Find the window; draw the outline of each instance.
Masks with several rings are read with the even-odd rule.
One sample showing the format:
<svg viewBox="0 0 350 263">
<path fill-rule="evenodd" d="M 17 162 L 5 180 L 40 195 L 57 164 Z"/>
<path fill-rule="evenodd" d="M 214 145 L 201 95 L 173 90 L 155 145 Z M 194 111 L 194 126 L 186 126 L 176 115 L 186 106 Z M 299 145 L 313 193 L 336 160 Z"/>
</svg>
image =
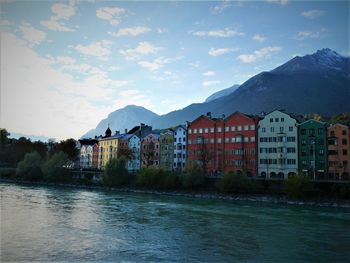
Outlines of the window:
<svg viewBox="0 0 350 263">
<path fill-rule="evenodd" d="M 236 139 L 235 137 L 232 137 L 231 140 L 232 143 L 235 143 Z"/>
<path fill-rule="evenodd" d="M 347 145 L 347 139 L 342 139 L 342 145 Z"/>
<path fill-rule="evenodd" d="M 214 142 L 214 138 L 210 138 L 210 143 L 213 144 Z"/>
<path fill-rule="evenodd" d="M 203 133 L 203 129 L 201 127 L 199 130 L 200 135 L 201 134 Z"/>
<path fill-rule="evenodd" d="M 315 133 L 315 132 L 314 128 L 310 128 L 309 131 L 309 135 L 314 135 Z"/>
<path fill-rule="evenodd" d="M 192 134 L 192 129 L 189 129 L 188 132 L 190 134 Z"/>
<path fill-rule="evenodd" d="M 214 133 L 214 128 L 212 126 L 210 129 L 210 133 Z"/>
<path fill-rule="evenodd" d="M 304 139 L 301 140 L 301 145 L 306 145 L 306 140 Z"/>
<path fill-rule="evenodd" d="M 225 143 L 229 143 L 229 138 L 225 138 Z"/>
<path fill-rule="evenodd" d="M 295 153 L 296 151 L 295 147 L 288 147 L 287 149 L 287 153 Z"/>
<path fill-rule="evenodd" d="M 345 149 L 342 150 L 343 154 L 343 155 L 347 155 L 347 150 Z"/>
<path fill-rule="evenodd" d="M 273 118 L 270 118 L 270 123 L 274 122 L 273 121 Z"/>
<path fill-rule="evenodd" d="M 219 144 L 223 141 L 222 140 L 221 138 L 218 138 L 217 141 Z"/>
<path fill-rule="evenodd" d="M 249 125 L 245 125 L 244 127 L 244 131 L 248 131 L 249 129 Z"/>
<path fill-rule="evenodd" d="M 195 134 L 197 134 L 197 129 L 194 129 L 193 132 Z"/>
<path fill-rule="evenodd" d="M 255 125 L 250 125 L 250 130 L 255 130 Z"/>
<path fill-rule="evenodd" d="M 236 129 L 236 127 L 235 126 L 231 126 L 231 131 L 235 131 Z"/>
<path fill-rule="evenodd" d="M 266 128 L 264 127 L 262 128 L 261 129 L 262 133 L 265 133 L 266 132 Z"/>
<path fill-rule="evenodd" d="M 208 128 L 204 128 L 204 133 L 208 133 Z"/>
<path fill-rule="evenodd" d="M 318 129 L 318 134 L 321 135 L 323 134 L 323 129 L 321 128 Z"/>
<path fill-rule="evenodd" d="M 192 144 L 192 141 L 190 140 L 188 140 L 188 144 Z"/>
<path fill-rule="evenodd" d="M 229 126 L 225 127 L 225 132 L 229 132 L 229 127 L 227 127 Z"/>
<path fill-rule="evenodd" d="M 271 127 L 270 130 L 270 132 L 274 132 L 274 127 Z"/>
<path fill-rule="evenodd" d="M 293 127 L 291 125 L 289 128 L 289 132 L 293 132 Z"/>
<path fill-rule="evenodd" d="M 240 124 L 237 128 L 238 131 L 242 131 L 242 126 Z"/>
<path fill-rule="evenodd" d="M 244 142 L 249 142 L 249 137 L 244 137 Z"/>
<path fill-rule="evenodd" d="M 324 156 L 324 149 L 320 149 L 319 152 L 319 156 Z"/>
<path fill-rule="evenodd" d="M 318 144 L 320 145 L 324 145 L 324 140 L 322 139 L 318 139 Z"/>
<path fill-rule="evenodd" d="M 250 140 L 251 142 L 255 142 L 255 137 L 251 137 Z"/>
<path fill-rule="evenodd" d="M 281 118 L 281 122 L 284 122 L 284 118 Z"/>
<path fill-rule="evenodd" d="M 279 122 L 279 118 L 275 118 L 275 122 Z"/>
<path fill-rule="evenodd" d="M 284 132 L 284 127 L 280 127 L 280 132 Z"/>
<path fill-rule="evenodd" d="M 222 127 L 218 127 L 217 130 L 217 132 L 222 132 Z"/>
<path fill-rule="evenodd" d="M 346 130 L 342 130 L 342 135 L 346 135 Z M 334 132 L 333 132 L 334 133 Z M 334 134 L 333 135 L 334 135 Z"/>
</svg>

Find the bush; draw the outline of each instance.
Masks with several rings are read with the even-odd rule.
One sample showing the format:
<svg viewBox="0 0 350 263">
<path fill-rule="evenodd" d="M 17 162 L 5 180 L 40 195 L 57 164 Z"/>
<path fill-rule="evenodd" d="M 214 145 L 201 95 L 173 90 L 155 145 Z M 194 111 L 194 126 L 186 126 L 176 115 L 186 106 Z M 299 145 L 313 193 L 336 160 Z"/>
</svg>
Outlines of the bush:
<svg viewBox="0 0 350 263">
<path fill-rule="evenodd" d="M 69 160 L 67 154 L 66 154 L 61 151 L 59 152 L 54 154 L 49 158 L 46 161 L 43 165 L 42 170 L 44 174 L 44 178 L 48 181 L 53 182 L 68 182 L 72 179 L 70 174 L 66 167 L 69 163 Z"/>
<path fill-rule="evenodd" d="M 223 177 L 221 178 L 220 179 L 216 185 L 217 189 L 221 192 L 226 193 L 249 193 L 254 192 L 256 187 L 254 183 L 244 174 L 239 174 L 232 172 L 228 172 L 230 173 L 225 173 Z"/>
<path fill-rule="evenodd" d="M 112 186 L 119 186 L 127 184 L 131 181 L 131 176 L 126 168 L 126 166 L 127 160 L 123 157 L 117 159 L 115 158 L 110 159 L 106 164 L 103 176 L 103 182 L 105 185 Z"/>
<path fill-rule="evenodd" d="M 162 182 L 162 188 L 167 189 L 177 189 L 181 187 L 181 182 L 179 177 L 176 173 L 172 172 L 167 172 L 166 174 L 165 172 Z"/>
<path fill-rule="evenodd" d="M 143 187 L 154 188 L 159 188 L 162 186 L 162 182 L 164 174 L 163 175 L 163 170 L 155 168 L 150 166 L 151 167 L 143 168 L 137 172 L 137 177 L 136 184 Z"/>
<path fill-rule="evenodd" d="M 30 153 L 26 153 L 23 160 L 18 163 L 16 174 L 20 177 L 26 180 L 39 180 L 43 178 L 43 176 L 41 168 L 42 163 L 42 159 L 39 153 L 37 152 L 32 152 Z"/>
<path fill-rule="evenodd" d="M 309 177 L 304 175 L 292 175 L 294 176 L 289 176 L 287 180 L 285 181 L 287 196 L 292 199 L 303 199 L 308 197 L 312 194 L 313 190 L 313 187 L 311 181 Z"/>
<path fill-rule="evenodd" d="M 181 181 L 184 188 L 189 189 L 193 189 L 191 190 L 202 188 L 206 186 L 208 181 L 203 170 L 202 169 L 196 162 L 189 162 L 184 172 L 181 176 Z"/>
</svg>

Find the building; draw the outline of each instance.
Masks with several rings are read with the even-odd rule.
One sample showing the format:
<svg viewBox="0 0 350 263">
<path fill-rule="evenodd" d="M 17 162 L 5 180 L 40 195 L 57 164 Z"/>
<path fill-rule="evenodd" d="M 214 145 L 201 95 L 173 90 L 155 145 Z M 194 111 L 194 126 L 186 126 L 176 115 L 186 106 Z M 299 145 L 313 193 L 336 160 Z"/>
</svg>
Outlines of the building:
<svg viewBox="0 0 350 263">
<path fill-rule="evenodd" d="M 160 133 L 160 167 L 164 170 L 169 171 L 173 170 L 174 150 L 174 132 L 170 129 Z"/>
<path fill-rule="evenodd" d="M 181 125 L 180 125 L 174 128 L 174 148 L 173 156 L 174 154 L 173 163 L 173 169 L 176 170 L 182 170 L 184 169 L 186 164 L 187 138 L 187 131 L 185 127 Z"/>
<path fill-rule="evenodd" d="M 113 158 L 117 158 L 118 151 L 119 141 L 120 136 L 118 130 L 112 137 L 112 133 L 109 127 L 108 127 L 105 133 L 105 136 L 99 139 L 98 146 L 99 146 L 98 167 L 99 169 L 103 169 L 109 160 Z"/>
<path fill-rule="evenodd" d="M 260 177 L 275 178 L 285 178 L 298 172 L 298 133 L 297 120 L 290 115 L 282 111 L 274 110 L 268 114 L 261 120 L 259 121 L 258 128 L 258 149 L 259 147 L 258 157 L 259 161 L 258 166 L 258 173 Z"/>
<path fill-rule="evenodd" d="M 134 134 L 140 138 L 144 138 L 145 137 L 149 134 L 152 133 L 152 126 L 145 125 L 144 123 L 141 123 L 140 126 L 136 126 L 126 133 L 129 134 Z"/>
<path fill-rule="evenodd" d="M 80 167 L 86 169 L 90 169 L 99 167 L 98 166 L 98 140 L 90 139 L 81 139 L 80 141 L 79 139 L 80 147 Z"/>
<path fill-rule="evenodd" d="M 314 179 L 322 179 L 326 178 L 327 174 L 328 159 L 327 156 L 327 128 L 326 123 L 311 119 L 304 122 L 299 125 L 298 150 L 299 154 L 298 158 L 299 162 L 299 171 L 304 174 L 309 176 Z"/>
<path fill-rule="evenodd" d="M 148 167 L 150 166 L 159 167 L 160 159 L 160 150 L 159 135 L 154 133 L 149 133 L 146 137 L 142 138 L 141 143 L 141 167 Z"/>
<path fill-rule="evenodd" d="M 330 179 L 344 179 L 344 177 L 348 177 L 350 173 L 350 128 L 342 124 L 335 124 L 331 125 L 327 128 L 328 150 L 328 174 Z"/>
<path fill-rule="evenodd" d="M 258 165 L 258 126 L 259 118 L 256 116 L 250 116 L 239 112 L 235 112 L 229 116 L 224 120 L 224 127 L 221 132 L 224 136 L 219 137 L 223 150 L 221 154 L 223 154 L 223 172 L 233 171 L 239 173 L 243 172 L 249 176 L 256 176 L 258 173 L 257 169 Z"/>
</svg>

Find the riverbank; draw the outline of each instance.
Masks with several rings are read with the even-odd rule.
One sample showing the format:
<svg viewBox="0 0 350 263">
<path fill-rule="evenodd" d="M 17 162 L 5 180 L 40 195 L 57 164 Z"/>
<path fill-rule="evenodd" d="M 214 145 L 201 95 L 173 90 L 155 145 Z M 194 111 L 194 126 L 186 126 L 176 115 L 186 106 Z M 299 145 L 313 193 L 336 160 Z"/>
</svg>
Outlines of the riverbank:
<svg viewBox="0 0 350 263">
<path fill-rule="evenodd" d="M 63 187 L 75 189 L 95 190 L 102 191 L 107 191 L 129 193 L 160 195 L 184 197 L 190 198 L 223 200 L 232 201 L 243 201 L 267 203 L 294 205 L 302 205 L 322 207 L 337 207 L 350 208 L 350 200 L 346 200 L 333 198 L 318 198 L 303 200 L 293 200 L 289 199 L 284 195 L 248 194 L 224 194 L 213 191 L 196 191 L 174 190 L 161 190 L 147 189 L 129 186 L 127 187 L 110 187 L 99 185 L 89 185 L 65 183 L 54 183 L 39 181 L 41 182 L 36 182 L 13 179 L 0 178 L 0 183 L 7 183 L 23 185 L 51 186 L 54 187 Z"/>
</svg>

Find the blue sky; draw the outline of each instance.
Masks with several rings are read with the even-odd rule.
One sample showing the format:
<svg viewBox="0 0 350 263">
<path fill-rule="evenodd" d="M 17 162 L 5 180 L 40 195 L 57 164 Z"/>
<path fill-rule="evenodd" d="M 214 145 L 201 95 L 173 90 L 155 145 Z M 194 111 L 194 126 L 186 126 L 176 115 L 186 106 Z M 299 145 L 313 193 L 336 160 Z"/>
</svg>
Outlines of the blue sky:
<svg viewBox="0 0 350 263">
<path fill-rule="evenodd" d="M 5 1 L 0 2 L 1 8 L 1 126 L 13 132 L 48 136 L 58 138 L 79 137 L 88 130 L 95 127 L 99 121 L 113 111 L 129 104 L 141 105 L 159 114 L 182 108 L 194 102 L 201 102 L 212 93 L 235 84 L 240 84 L 261 71 L 268 71 L 296 56 L 314 53 L 317 49 L 330 48 L 343 55 L 349 55 L 349 1 L 343 1 L 220 1 L 159 1 L 155 2 L 87 1 Z"/>
</svg>

